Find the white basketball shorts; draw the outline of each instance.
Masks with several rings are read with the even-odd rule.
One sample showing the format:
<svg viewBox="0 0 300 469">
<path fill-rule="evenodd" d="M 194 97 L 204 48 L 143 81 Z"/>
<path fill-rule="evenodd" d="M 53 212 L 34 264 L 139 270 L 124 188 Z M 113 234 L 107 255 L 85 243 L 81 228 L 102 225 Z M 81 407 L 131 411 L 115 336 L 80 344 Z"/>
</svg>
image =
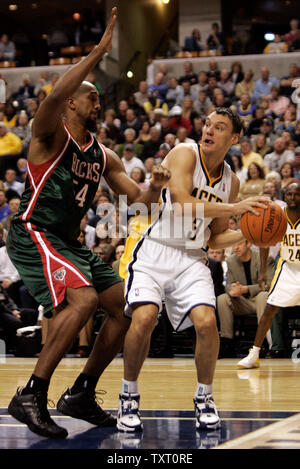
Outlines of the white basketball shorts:
<svg viewBox="0 0 300 469">
<path fill-rule="evenodd" d="M 206 305 L 215 308 L 216 302 L 213 283 L 209 267 L 196 257 L 189 256 L 184 252 L 176 248 L 160 244 L 148 239 L 141 239 L 134 248 L 132 260 L 127 267 L 127 277 L 125 290 L 126 306 L 125 314 L 131 316 L 133 304 L 156 304 L 160 313 L 164 301 L 169 319 L 175 331 L 183 330 L 193 325 L 188 315 L 195 306 Z"/>
<path fill-rule="evenodd" d="M 293 264 L 282 259 L 279 259 L 273 279 L 271 285 L 268 297 L 267 303 L 274 306 L 285 307 L 289 307 L 296 306 L 300 305 L 300 264 L 298 263 Z"/>
</svg>

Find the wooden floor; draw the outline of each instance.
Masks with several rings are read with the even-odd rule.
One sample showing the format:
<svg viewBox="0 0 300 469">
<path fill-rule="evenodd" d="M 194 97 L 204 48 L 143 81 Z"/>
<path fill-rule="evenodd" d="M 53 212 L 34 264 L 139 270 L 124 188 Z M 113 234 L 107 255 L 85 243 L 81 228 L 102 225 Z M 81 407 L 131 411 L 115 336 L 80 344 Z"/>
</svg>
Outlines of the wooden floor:
<svg viewBox="0 0 300 469">
<path fill-rule="evenodd" d="M 222 421 L 247 421 L 247 416 L 251 416 L 252 423 L 261 422 L 261 426 L 275 423 L 300 411 L 300 395 L 299 391 L 300 363 L 294 363 L 291 359 L 261 360 L 261 368 L 251 370 L 238 370 L 236 366 L 237 360 L 222 359 L 217 362 L 214 384 L 214 398 L 222 417 Z M 141 396 L 141 410 L 148 419 L 155 419 L 158 414 L 174 420 L 174 415 L 180 419 L 188 421 L 189 425 L 194 425 L 193 410 L 193 400 L 196 384 L 196 376 L 193 358 L 174 358 L 172 359 L 147 359 L 142 370 L 139 381 L 139 389 Z M 24 385 L 32 373 L 36 359 L 21 358 L 0 359 L 0 407 L 4 413 L 12 396 L 18 386 Z M 62 392 L 73 383 L 85 364 L 85 359 L 65 358 L 60 364 L 53 377 L 49 391 L 49 398 L 56 403 Z M 107 369 L 98 384 L 98 388 L 106 390 L 103 407 L 107 409 L 117 410 L 117 406 L 123 369 L 123 360 L 117 357 Z M 233 437 L 241 436 L 252 430 L 258 430 L 258 426 L 253 425 L 240 434 L 230 433 L 231 437 L 223 437 L 222 442 Z M 3 427 L 8 420 L 2 422 Z M 0 425 L 0 441 L 1 439 L 1 423 Z"/>
</svg>

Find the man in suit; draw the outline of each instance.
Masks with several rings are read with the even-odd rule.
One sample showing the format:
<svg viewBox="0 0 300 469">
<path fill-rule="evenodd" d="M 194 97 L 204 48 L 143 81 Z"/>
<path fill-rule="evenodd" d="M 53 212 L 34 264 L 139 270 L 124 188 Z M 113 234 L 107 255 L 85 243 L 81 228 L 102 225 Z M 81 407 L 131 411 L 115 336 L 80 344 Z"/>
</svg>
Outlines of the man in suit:
<svg viewBox="0 0 300 469">
<path fill-rule="evenodd" d="M 220 322 L 221 350 L 232 350 L 234 331 L 234 315 L 257 314 L 258 322 L 262 315 L 266 305 L 268 293 L 267 291 L 262 291 L 259 286 L 260 264 L 259 252 L 251 248 L 251 243 L 247 241 L 243 241 L 233 248 L 233 254 L 227 260 L 228 267 L 225 291 L 227 292 L 217 297 L 217 303 Z M 268 280 L 271 281 L 273 272 L 274 262 L 274 258 L 269 258 L 268 263 Z"/>
</svg>

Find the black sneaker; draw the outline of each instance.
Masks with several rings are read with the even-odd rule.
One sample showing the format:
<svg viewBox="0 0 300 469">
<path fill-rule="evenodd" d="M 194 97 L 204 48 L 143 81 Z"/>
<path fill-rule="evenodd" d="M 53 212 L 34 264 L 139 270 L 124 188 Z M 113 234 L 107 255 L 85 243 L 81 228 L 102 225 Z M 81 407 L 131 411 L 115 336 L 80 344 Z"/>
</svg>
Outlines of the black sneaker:
<svg viewBox="0 0 300 469">
<path fill-rule="evenodd" d="M 103 392 L 88 392 L 84 391 L 76 394 L 72 394 L 69 388 L 63 393 L 57 404 L 57 410 L 61 413 L 75 418 L 84 420 L 96 426 L 109 427 L 116 427 L 116 419 L 112 415 L 101 408 L 97 401 L 97 394 L 103 394 Z"/>
<path fill-rule="evenodd" d="M 32 432 L 44 437 L 53 438 L 66 438 L 68 434 L 67 430 L 57 425 L 51 418 L 47 406 L 47 395 L 41 392 L 38 392 L 34 394 L 21 394 L 23 388 L 19 388 L 8 406 L 8 410 L 9 414 L 19 421 L 26 424 Z"/>
</svg>

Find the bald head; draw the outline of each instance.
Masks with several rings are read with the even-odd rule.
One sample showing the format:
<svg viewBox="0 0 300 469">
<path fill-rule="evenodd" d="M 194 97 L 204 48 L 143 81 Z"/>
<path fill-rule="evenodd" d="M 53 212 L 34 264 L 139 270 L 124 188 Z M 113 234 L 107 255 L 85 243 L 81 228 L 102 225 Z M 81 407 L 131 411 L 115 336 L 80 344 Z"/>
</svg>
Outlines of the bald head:
<svg viewBox="0 0 300 469">
<path fill-rule="evenodd" d="M 94 92 L 98 94 L 96 87 L 91 83 L 88 81 L 83 81 L 77 90 L 73 93 L 73 97 L 77 97 L 81 94 L 90 92 Z"/>
</svg>

